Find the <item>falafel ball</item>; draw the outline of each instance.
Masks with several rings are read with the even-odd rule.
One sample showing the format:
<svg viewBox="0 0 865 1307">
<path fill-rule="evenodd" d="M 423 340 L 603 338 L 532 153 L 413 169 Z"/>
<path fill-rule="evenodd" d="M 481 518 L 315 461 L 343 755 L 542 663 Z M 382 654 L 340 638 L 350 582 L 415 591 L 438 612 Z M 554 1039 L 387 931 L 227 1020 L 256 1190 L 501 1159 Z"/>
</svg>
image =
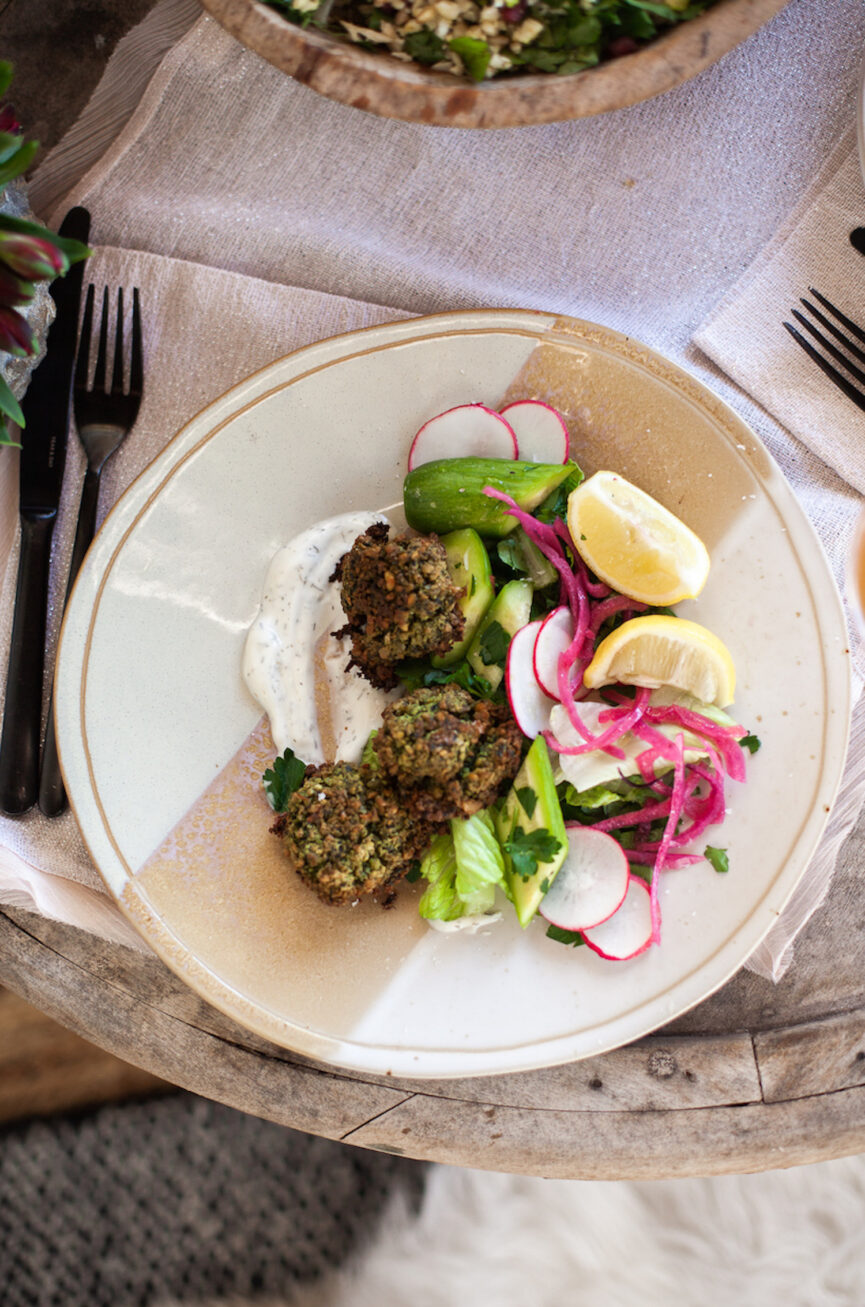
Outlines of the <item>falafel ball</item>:
<svg viewBox="0 0 865 1307">
<path fill-rule="evenodd" d="M 404 660 L 446 653 L 463 637 L 465 621 L 459 602 L 463 591 L 451 581 L 444 547 L 436 535 L 388 539 L 389 526 L 377 522 L 360 535 L 339 563 L 333 576 L 342 581 L 342 605 L 349 622 L 338 634 L 352 635 L 352 662 L 373 685 L 388 690 L 398 683 L 394 666 Z"/>
<path fill-rule="evenodd" d="M 380 896 L 386 907 L 393 898 L 392 888 L 425 852 L 433 833 L 430 825 L 407 813 L 389 785 L 366 768 L 358 769 L 342 761 L 311 769 L 301 786 L 290 796 L 286 810 L 274 826 L 298 874 L 324 902 L 334 905 L 350 903 L 362 896 Z"/>
<path fill-rule="evenodd" d="M 520 768 L 524 737 L 505 706 L 477 699 L 454 682 L 441 686 L 416 689 L 387 708 L 373 744 L 383 772 L 399 790 L 404 805 L 424 821 L 441 822 L 457 817 L 467 817 L 490 805 Z"/>
</svg>

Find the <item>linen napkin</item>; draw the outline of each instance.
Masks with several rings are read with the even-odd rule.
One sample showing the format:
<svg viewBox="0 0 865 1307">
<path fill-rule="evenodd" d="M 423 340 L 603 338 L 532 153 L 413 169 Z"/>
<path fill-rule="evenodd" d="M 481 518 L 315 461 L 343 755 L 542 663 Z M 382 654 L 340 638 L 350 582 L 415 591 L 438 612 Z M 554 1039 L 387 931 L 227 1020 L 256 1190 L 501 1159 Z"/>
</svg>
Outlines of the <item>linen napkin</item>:
<svg viewBox="0 0 865 1307">
<path fill-rule="evenodd" d="M 850 245 L 849 233 L 865 221 L 865 188 L 856 132 L 849 128 L 790 217 L 694 335 L 694 341 L 719 367 L 853 488 L 848 494 L 836 497 L 821 532 L 841 586 L 845 585 L 857 516 L 865 506 L 865 416 L 833 385 L 780 324 L 792 321 L 791 311 L 813 286 L 855 320 L 865 323 L 865 258 Z M 845 775 L 826 835 L 805 876 L 779 921 L 750 960 L 756 969 L 784 970 L 786 953 L 796 934 L 826 897 L 839 847 L 856 818 L 865 794 L 865 704 L 855 707 Z M 855 611 L 848 617 L 857 664 L 862 668 L 861 622 Z M 822 496 L 815 485 L 808 492 L 812 501 Z M 861 678 L 857 675 L 853 689 L 861 691 Z"/>
<path fill-rule="evenodd" d="M 145 376 L 144 397 L 135 428 L 104 469 L 99 517 L 187 421 L 234 383 L 289 351 L 320 338 L 407 315 L 400 311 L 259 280 L 145 253 L 102 248 L 88 261 L 87 276 L 98 289 L 139 286 L 141 295 Z M 139 940 L 104 896 L 102 882 L 88 855 L 71 811 L 49 822 L 35 808 L 20 818 L 0 817 L 0 901 L 26 907 L 79 924 L 111 938 Z M 74 428 L 70 433 L 62 498 L 55 530 L 50 583 L 47 664 L 52 666 L 85 462 Z M 0 588 L 0 647 L 3 669 L 7 661 L 18 562 L 14 496 L 0 496 L 5 510 L 3 522 L 14 537 Z M 7 487 L 15 485 L 16 456 L 8 448 L 0 454 L 0 475 Z M 0 708 L 5 690 L 5 672 L 0 687 Z"/>
<path fill-rule="evenodd" d="M 836 147 L 817 179 L 786 223 L 696 332 L 693 340 L 727 374 L 861 494 L 865 494 L 865 415 L 832 384 L 781 325 L 786 320 L 796 325 L 790 313 L 813 286 L 855 321 L 865 325 L 865 259 L 848 241 L 851 230 L 865 223 L 865 191 L 855 131 L 851 127 Z"/>
<path fill-rule="evenodd" d="M 86 203 L 93 215 L 95 239 L 107 245 L 128 245 L 198 266 L 203 284 L 215 268 L 280 284 L 290 303 L 300 287 L 371 315 L 378 304 L 421 313 L 476 305 L 538 307 L 616 326 L 682 363 L 736 408 L 777 458 L 819 533 L 840 582 L 859 493 L 690 343 L 694 331 L 787 219 L 853 118 L 865 18 L 860 0 L 835 0 L 831 25 L 819 6 L 793 0 L 772 23 L 699 77 L 653 101 L 598 118 L 546 127 L 481 133 L 415 127 L 374 117 L 318 97 L 239 46 L 209 18 L 201 18 L 162 60 L 134 113 L 117 112 L 125 127 L 87 173 L 62 193 L 75 174 L 71 134 L 61 178 L 49 158 L 33 189 L 37 211 L 56 220 L 71 203 Z M 825 885 L 863 793 L 857 773 L 815 863 Z M 789 960 L 789 940 L 808 915 L 803 913 L 755 958 L 760 974 L 777 977 Z M 159 22 L 189 20 L 189 0 L 162 0 Z M 329 333 L 316 301 L 308 304 L 307 339 Z M 290 345 L 272 340 L 266 320 L 249 326 L 274 357 Z M 220 390 L 242 371 L 236 358 L 223 352 Z M 262 314 L 279 301 L 277 285 L 258 303 Z M 801 86 L 807 81 L 815 111 L 802 113 Z M 77 162 L 90 160 L 79 132 Z M 51 865 L 62 876 L 66 859 L 58 855 Z"/>
</svg>

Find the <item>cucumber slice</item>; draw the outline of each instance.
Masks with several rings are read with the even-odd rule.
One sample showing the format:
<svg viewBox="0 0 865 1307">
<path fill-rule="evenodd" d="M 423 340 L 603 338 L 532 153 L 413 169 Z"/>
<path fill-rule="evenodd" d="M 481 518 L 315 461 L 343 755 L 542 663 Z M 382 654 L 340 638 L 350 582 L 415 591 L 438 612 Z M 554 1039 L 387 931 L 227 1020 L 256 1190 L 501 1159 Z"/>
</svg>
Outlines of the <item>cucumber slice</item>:
<svg viewBox="0 0 865 1307">
<path fill-rule="evenodd" d="M 450 666 L 463 658 L 487 609 L 493 601 L 495 594 L 488 553 L 479 535 L 472 528 L 462 528 L 441 538 L 447 557 L 448 570 L 453 583 L 465 591 L 458 603 L 465 619 L 464 637 L 445 654 L 431 657 L 432 666 L 439 668 Z"/>
<path fill-rule="evenodd" d="M 466 657 L 473 670 L 490 684 L 492 690 L 496 690 L 503 678 L 508 646 L 513 635 L 530 621 L 533 588 L 530 580 L 516 579 L 505 584 L 485 612 L 470 643 Z"/>
<path fill-rule="evenodd" d="M 538 736 L 533 742 L 496 818 L 496 831 L 501 844 L 521 839 L 518 829 L 524 838 L 542 830 L 558 842 L 559 848 L 545 860 L 538 859 L 536 870 L 527 875 L 520 874 L 512 856 L 505 849 L 507 889 L 520 923 L 525 928 L 537 913 L 541 902 L 566 858 L 568 850 L 567 834 L 555 786 L 553 771 L 548 749 L 544 737 Z"/>
<path fill-rule="evenodd" d="M 543 589 L 559 580 L 559 574 L 532 539 L 528 535 L 522 526 L 518 526 L 515 532 L 500 542 L 498 549 L 499 557 L 510 566 L 525 573 L 533 583 L 535 589 Z"/>
<path fill-rule="evenodd" d="M 530 512 L 544 501 L 576 468 L 573 462 L 562 464 L 541 464 L 515 460 L 464 458 L 438 460 L 423 464 L 409 473 L 404 482 L 404 507 L 408 524 L 419 532 L 444 534 L 465 527 L 473 527 L 481 536 L 501 538 L 513 531 L 517 523 L 504 504 L 484 494 L 484 487 L 489 485 L 508 494 L 524 510 Z"/>
</svg>

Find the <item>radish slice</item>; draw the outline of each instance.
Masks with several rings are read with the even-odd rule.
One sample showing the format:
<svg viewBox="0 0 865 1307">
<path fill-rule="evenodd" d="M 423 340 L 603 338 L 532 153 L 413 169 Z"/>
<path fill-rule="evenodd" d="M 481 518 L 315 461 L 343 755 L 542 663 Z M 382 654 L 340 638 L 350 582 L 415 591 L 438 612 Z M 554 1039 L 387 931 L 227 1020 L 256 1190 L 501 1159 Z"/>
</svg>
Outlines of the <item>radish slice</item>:
<svg viewBox="0 0 865 1307">
<path fill-rule="evenodd" d="M 564 605 L 555 609 L 544 619 L 536 640 L 533 658 L 533 668 L 536 679 L 549 698 L 560 700 L 558 688 L 558 668 L 560 655 L 568 650 L 574 638 L 574 626 L 573 617 L 568 606 Z"/>
<path fill-rule="evenodd" d="M 568 931 L 585 931 L 606 922 L 623 904 L 629 887 L 630 871 L 627 858 L 621 845 L 608 834 L 577 823 L 567 823 L 568 855 L 540 905 L 539 912 L 550 923 Z"/>
<path fill-rule="evenodd" d="M 534 644 L 543 621 L 539 619 L 519 629 L 511 639 L 508 650 L 505 672 L 505 682 L 507 694 L 513 716 L 524 735 L 532 739 L 549 726 L 550 701 L 535 677 L 533 667 Z"/>
<path fill-rule="evenodd" d="M 582 930 L 584 941 L 596 953 L 607 960 L 627 960 L 642 954 L 651 944 L 653 931 L 650 892 L 649 887 L 643 879 L 631 874 L 628 883 L 627 892 L 620 908 L 602 924 Z"/>
<path fill-rule="evenodd" d="M 497 458 L 513 460 L 518 457 L 517 439 L 509 422 L 487 406 L 478 403 L 454 407 L 428 420 L 415 435 L 409 452 L 408 465 L 409 472 L 427 462 L 449 458 L 472 457 Z"/>
<path fill-rule="evenodd" d="M 501 411 L 514 431 L 518 445 L 520 459 L 550 464 L 566 462 L 569 456 L 569 433 L 565 422 L 555 409 L 543 402 L 536 400 L 520 400 L 505 406 Z"/>
</svg>

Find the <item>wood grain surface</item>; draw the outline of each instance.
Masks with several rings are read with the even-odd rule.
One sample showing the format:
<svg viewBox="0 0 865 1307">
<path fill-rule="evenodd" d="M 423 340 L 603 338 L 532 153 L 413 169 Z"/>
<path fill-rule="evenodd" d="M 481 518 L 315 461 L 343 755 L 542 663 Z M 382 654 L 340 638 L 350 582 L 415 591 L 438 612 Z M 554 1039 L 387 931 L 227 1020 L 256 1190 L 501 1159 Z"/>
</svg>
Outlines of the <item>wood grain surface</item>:
<svg viewBox="0 0 865 1307">
<path fill-rule="evenodd" d="M 63 1027 L 10 991 L 0 989 L 0 1125 L 27 1118 L 80 1109 L 168 1090 L 173 1087 L 155 1076 L 121 1060 Z"/>
<path fill-rule="evenodd" d="M 865 969 L 862 965 L 862 821 L 843 851 L 829 901 L 801 935 L 793 968 L 776 987 L 744 970 L 713 997 L 662 1031 L 608 1054 L 558 1067 L 506 1076 L 423 1081 L 332 1070 L 286 1051 L 240 1028 L 193 993 L 152 954 L 107 943 L 84 932 L 21 911 L 0 910 L 0 980 L 63 1025 L 156 1076 L 258 1116 L 362 1147 L 458 1165 L 565 1178 L 642 1179 L 752 1171 L 802 1164 L 865 1150 Z"/>
</svg>

